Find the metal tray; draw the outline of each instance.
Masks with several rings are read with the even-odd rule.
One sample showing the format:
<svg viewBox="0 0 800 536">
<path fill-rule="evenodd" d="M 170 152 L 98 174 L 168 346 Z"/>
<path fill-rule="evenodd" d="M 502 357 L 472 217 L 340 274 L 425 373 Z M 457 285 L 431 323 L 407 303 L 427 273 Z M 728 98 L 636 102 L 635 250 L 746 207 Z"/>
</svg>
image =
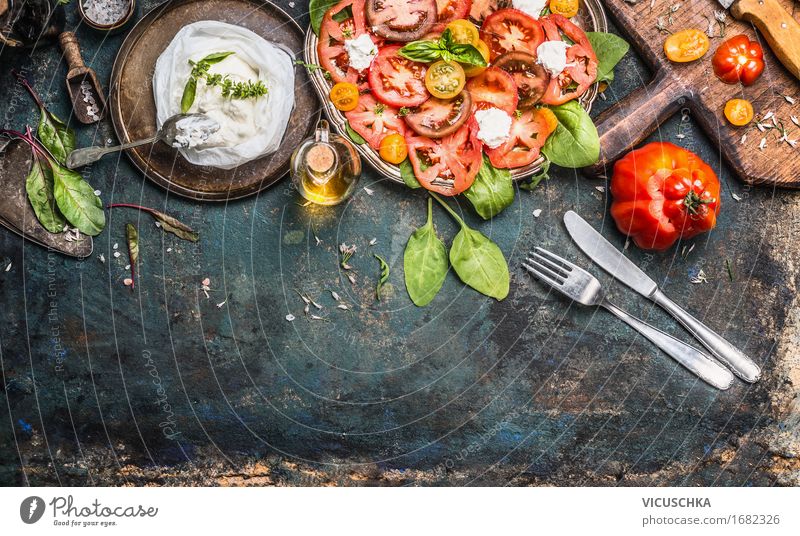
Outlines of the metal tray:
<svg viewBox="0 0 800 536">
<path fill-rule="evenodd" d="M 334 128 L 341 135 L 347 137 L 346 125 L 347 121 L 343 113 L 335 108 L 328 97 L 331 86 L 330 82 L 326 80 L 321 69 L 317 69 L 310 73 L 312 83 L 322 103 L 323 108 Z M 608 25 L 604 10 L 599 0 L 582 0 L 580 13 L 571 20 L 586 31 L 608 32 Z M 355 146 L 361 156 L 377 171 L 388 178 L 399 183 L 404 183 L 398 166 L 387 163 L 381 159 L 377 151 L 364 144 Z M 319 61 L 317 50 L 318 38 L 309 26 L 306 35 L 304 52 L 306 63 L 318 65 Z M 527 166 L 510 170 L 514 180 L 520 180 L 531 176 L 541 170 L 545 158 L 541 157 Z M 597 84 L 594 84 L 579 100 L 582 106 L 589 112 L 598 93 Z"/>
</svg>

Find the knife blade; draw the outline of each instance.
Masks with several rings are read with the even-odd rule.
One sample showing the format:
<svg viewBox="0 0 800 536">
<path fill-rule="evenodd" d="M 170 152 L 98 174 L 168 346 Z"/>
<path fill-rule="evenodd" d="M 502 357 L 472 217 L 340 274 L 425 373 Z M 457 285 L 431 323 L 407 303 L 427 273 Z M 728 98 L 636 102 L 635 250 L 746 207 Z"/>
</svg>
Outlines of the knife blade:
<svg viewBox="0 0 800 536">
<path fill-rule="evenodd" d="M 582 251 L 612 276 L 632 289 L 660 306 L 677 320 L 716 357 L 731 368 L 735 374 L 744 380 L 752 383 L 760 378 L 761 371 L 759 366 L 751 359 L 726 340 L 672 301 L 659 289 L 657 284 L 574 211 L 567 211 L 564 216 L 564 222 L 570 236 Z"/>
</svg>

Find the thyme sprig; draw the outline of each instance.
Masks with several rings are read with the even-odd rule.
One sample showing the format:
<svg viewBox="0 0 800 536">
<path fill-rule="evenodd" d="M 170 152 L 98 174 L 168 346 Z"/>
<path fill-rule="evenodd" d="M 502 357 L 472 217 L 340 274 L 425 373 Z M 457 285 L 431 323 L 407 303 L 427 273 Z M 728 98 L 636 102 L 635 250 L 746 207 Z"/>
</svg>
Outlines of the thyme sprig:
<svg viewBox="0 0 800 536">
<path fill-rule="evenodd" d="M 220 87 L 223 98 L 239 99 L 258 98 L 268 93 L 268 89 L 262 80 L 253 81 L 251 80 L 234 82 L 229 75 L 209 72 L 210 67 L 235 53 L 231 52 L 218 52 L 207 56 L 197 62 L 188 60 L 192 69 L 181 99 L 181 113 L 187 113 L 193 104 L 196 96 L 197 81 L 204 80 L 208 87 Z"/>
</svg>

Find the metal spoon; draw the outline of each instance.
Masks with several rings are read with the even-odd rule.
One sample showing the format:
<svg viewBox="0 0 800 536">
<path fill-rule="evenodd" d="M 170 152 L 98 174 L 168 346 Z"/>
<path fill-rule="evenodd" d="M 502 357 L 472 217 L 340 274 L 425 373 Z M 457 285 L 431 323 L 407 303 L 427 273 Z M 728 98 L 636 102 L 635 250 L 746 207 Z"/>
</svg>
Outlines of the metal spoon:
<svg viewBox="0 0 800 536">
<path fill-rule="evenodd" d="M 106 155 L 112 153 L 144 145 L 163 141 L 172 147 L 179 147 L 175 145 L 176 137 L 182 132 L 177 127 L 177 123 L 183 119 L 192 117 L 199 118 L 203 118 L 209 121 L 214 121 L 205 115 L 196 113 L 194 114 L 177 114 L 167 119 L 155 136 L 145 139 L 110 147 L 96 146 L 77 149 L 71 152 L 67 157 L 66 166 L 70 169 L 75 169 L 96 162 Z M 210 134 L 216 130 L 211 129 Z"/>
</svg>

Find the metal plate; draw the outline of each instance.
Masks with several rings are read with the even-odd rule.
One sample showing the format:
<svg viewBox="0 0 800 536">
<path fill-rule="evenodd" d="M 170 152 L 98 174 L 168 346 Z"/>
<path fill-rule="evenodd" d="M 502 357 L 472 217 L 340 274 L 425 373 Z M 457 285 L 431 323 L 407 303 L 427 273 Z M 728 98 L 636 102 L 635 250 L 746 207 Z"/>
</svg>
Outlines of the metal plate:
<svg viewBox="0 0 800 536">
<path fill-rule="evenodd" d="M 335 108 L 328 97 L 331 85 L 325 78 L 323 71 L 319 69 L 310 74 L 311 79 L 323 105 L 325 111 L 336 131 L 347 138 L 346 126 L 347 120 L 343 113 Z M 608 25 L 604 10 L 598 0 L 582 0 L 579 14 L 571 20 L 586 31 L 608 32 Z M 386 177 L 399 183 L 403 183 L 398 166 L 387 163 L 381 159 L 377 151 L 365 144 L 355 146 L 363 158 L 375 169 Z M 309 26 L 305 41 L 305 57 L 307 63 L 319 65 L 319 59 L 317 51 L 318 38 Z M 511 169 L 512 179 L 517 180 L 529 177 L 541 170 L 545 158 L 541 157 L 534 162 L 524 167 Z M 591 110 L 592 105 L 598 94 L 596 83 L 578 100 L 587 112 Z"/>
<path fill-rule="evenodd" d="M 297 23 L 285 12 L 271 3 L 253 0 L 178 0 L 158 6 L 142 18 L 127 36 L 114 62 L 110 87 L 110 111 L 116 134 L 122 143 L 152 136 L 156 130 L 156 111 L 152 88 L 152 78 L 157 59 L 182 27 L 203 20 L 213 20 L 239 25 L 281 46 L 297 58 L 302 54 L 304 33 Z M 254 194 L 278 181 L 288 172 L 292 150 L 304 139 L 311 134 L 320 114 L 320 106 L 305 69 L 298 67 L 295 71 L 295 106 L 280 148 L 275 153 L 228 170 L 189 164 L 177 151 L 162 143 L 143 146 L 126 151 L 133 163 L 150 179 L 174 193 L 197 200 L 225 201 Z"/>
</svg>

